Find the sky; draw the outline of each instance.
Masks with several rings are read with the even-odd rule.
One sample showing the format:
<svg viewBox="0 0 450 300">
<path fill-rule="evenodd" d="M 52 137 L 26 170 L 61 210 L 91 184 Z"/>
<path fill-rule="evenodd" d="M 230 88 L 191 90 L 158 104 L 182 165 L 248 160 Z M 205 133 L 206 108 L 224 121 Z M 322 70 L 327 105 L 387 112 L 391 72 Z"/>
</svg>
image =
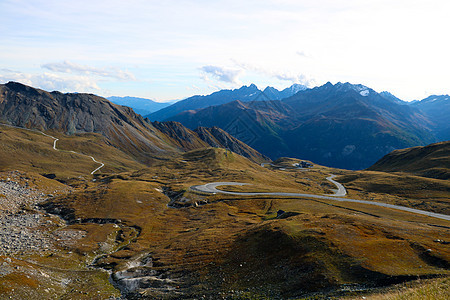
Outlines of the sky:
<svg viewBox="0 0 450 300">
<path fill-rule="evenodd" d="M 75 0 L 0 0 L 0 82 L 17 81 L 49 91 L 76 92 L 88 92 L 103 96 L 132 96 L 164 101 L 180 99 L 197 94 L 208 94 L 220 89 L 231 89 L 254 83 L 262 90 L 269 85 L 282 90 L 296 82 L 312 87 L 327 83 L 347 82 L 365 85 L 379 92 L 388 91 L 406 101 L 422 99 L 432 94 L 450 94 L 450 41 L 448 34 L 450 27 L 450 1 L 446 0 L 263 0 L 255 1 L 157 0 Z"/>
</svg>

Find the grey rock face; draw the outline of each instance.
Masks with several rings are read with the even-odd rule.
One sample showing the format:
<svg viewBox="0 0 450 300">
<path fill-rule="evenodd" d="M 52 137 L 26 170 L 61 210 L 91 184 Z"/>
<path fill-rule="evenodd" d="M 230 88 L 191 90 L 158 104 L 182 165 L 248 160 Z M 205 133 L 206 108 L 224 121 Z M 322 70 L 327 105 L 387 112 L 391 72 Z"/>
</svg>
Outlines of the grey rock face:
<svg viewBox="0 0 450 300">
<path fill-rule="evenodd" d="M 9 124 L 21 127 L 43 130 L 54 130 L 70 135 L 78 133 L 98 133 L 108 138 L 110 142 L 128 152 L 144 151 L 154 153 L 168 151 L 173 151 L 173 147 L 164 142 L 160 132 L 158 131 L 130 108 L 116 105 L 101 97 L 91 94 L 63 94 L 59 92 L 48 92 L 23 85 L 19 83 L 11 82 L 0 86 L 0 121 Z"/>
</svg>

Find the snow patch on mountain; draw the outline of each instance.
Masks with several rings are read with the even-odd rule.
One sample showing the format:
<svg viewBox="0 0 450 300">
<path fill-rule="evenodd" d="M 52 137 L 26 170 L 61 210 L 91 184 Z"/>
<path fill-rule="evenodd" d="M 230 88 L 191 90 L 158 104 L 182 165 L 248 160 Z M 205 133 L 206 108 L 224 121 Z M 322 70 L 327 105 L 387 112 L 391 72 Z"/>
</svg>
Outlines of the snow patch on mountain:
<svg viewBox="0 0 450 300">
<path fill-rule="evenodd" d="M 365 97 L 369 95 L 370 91 L 369 93 L 369 90 L 362 90 L 361 92 L 360 90 L 360 95 Z"/>
</svg>

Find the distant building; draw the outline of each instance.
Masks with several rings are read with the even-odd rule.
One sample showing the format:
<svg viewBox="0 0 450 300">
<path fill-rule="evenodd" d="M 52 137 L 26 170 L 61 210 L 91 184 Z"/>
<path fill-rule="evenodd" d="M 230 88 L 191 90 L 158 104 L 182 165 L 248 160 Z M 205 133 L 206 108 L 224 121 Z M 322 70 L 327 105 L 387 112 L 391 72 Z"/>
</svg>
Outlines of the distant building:
<svg viewBox="0 0 450 300">
<path fill-rule="evenodd" d="M 306 161 L 301 161 L 298 163 L 294 164 L 294 166 L 301 168 L 312 168 L 313 166 L 314 165 Z"/>
</svg>

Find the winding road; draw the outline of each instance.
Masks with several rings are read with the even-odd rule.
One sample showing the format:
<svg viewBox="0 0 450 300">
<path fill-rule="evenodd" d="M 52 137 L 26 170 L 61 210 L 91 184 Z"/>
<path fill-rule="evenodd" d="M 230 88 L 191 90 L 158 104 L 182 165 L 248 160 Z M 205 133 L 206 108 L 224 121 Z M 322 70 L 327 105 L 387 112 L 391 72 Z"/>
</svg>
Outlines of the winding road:
<svg viewBox="0 0 450 300">
<path fill-rule="evenodd" d="M 340 183 L 332 179 L 338 175 L 334 175 L 330 174 L 330 176 L 326 178 L 329 181 L 334 184 L 337 188 L 337 190 L 335 190 L 335 194 L 329 196 L 341 197 L 346 196 L 347 192 L 344 186 Z"/>
<path fill-rule="evenodd" d="M 235 192 L 225 191 L 217 189 L 218 186 L 226 186 L 224 185 L 233 186 L 241 186 L 246 185 L 249 183 L 231 182 L 214 182 L 190 187 L 191 190 L 199 192 L 216 194 L 214 193 L 219 193 L 231 195 L 248 196 L 277 196 L 300 197 L 321 199 L 338 201 L 341 202 L 351 202 L 372 205 L 394 209 L 414 213 L 428 216 L 450 221 L 450 215 L 441 214 L 427 211 L 420 210 L 402 206 L 372 201 L 361 200 L 346 198 L 340 198 L 347 194 L 345 187 L 341 184 L 332 179 L 337 176 L 331 174 L 326 179 L 335 185 L 337 188 L 333 194 L 327 195 L 321 195 L 298 193 L 270 192 Z M 56 144 L 59 139 L 38 130 L 25 128 L 7 124 L 0 123 L 0 125 L 36 132 L 53 139 L 53 149 L 56 151 L 64 151 L 66 150 L 57 149 Z M 103 167 L 104 167 L 104 163 L 98 161 L 92 156 L 72 151 L 66 151 L 91 158 L 94 162 L 101 165 L 89 173 L 92 175 Z M 265 163 L 260 165 L 264 167 Z"/>
<path fill-rule="evenodd" d="M 336 175 L 331 175 L 326 179 L 336 185 L 337 189 L 333 195 L 321 195 L 297 193 L 269 192 L 235 192 L 225 191 L 217 189 L 218 186 L 239 186 L 248 185 L 247 183 L 233 182 L 214 182 L 190 187 L 191 190 L 199 192 L 216 194 L 214 193 L 219 193 L 231 195 L 248 196 L 280 196 L 314 198 L 319 199 L 332 200 L 342 202 L 349 202 L 365 204 L 379 206 L 399 210 L 428 216 L 445 220 L 450 221 L 450 215 L 441 214 L 427 211 L 420 210 L 402 206 L 372 201 L 361 200 L 345 198 L 338 198 L 346 195 L 346 190 L 343 185 L 333 180 Z"/>
<path fill-rule="evenodd" d="M 56 151 L 68 152 L 87 157 L 91 158 L 94 162 L 99 164 L 101 165 L 91 172 L 89 173 L 92 175 L 103 167 L 105 167 L 103 163 L 98 161 L 92 156 L 77 152 L 73 151 L 69 151 L 58 149 L 56 148 L 56 144 L 59 139 L 43 132 L 35 129 L 30 129 L 12 125 L 0 123 L 0 125 L 6 126 L 9 127 L 16 128 L 33 132 L 39 133 L 54 140 L 53 145 L 53 149 Z"/>
</svg>

